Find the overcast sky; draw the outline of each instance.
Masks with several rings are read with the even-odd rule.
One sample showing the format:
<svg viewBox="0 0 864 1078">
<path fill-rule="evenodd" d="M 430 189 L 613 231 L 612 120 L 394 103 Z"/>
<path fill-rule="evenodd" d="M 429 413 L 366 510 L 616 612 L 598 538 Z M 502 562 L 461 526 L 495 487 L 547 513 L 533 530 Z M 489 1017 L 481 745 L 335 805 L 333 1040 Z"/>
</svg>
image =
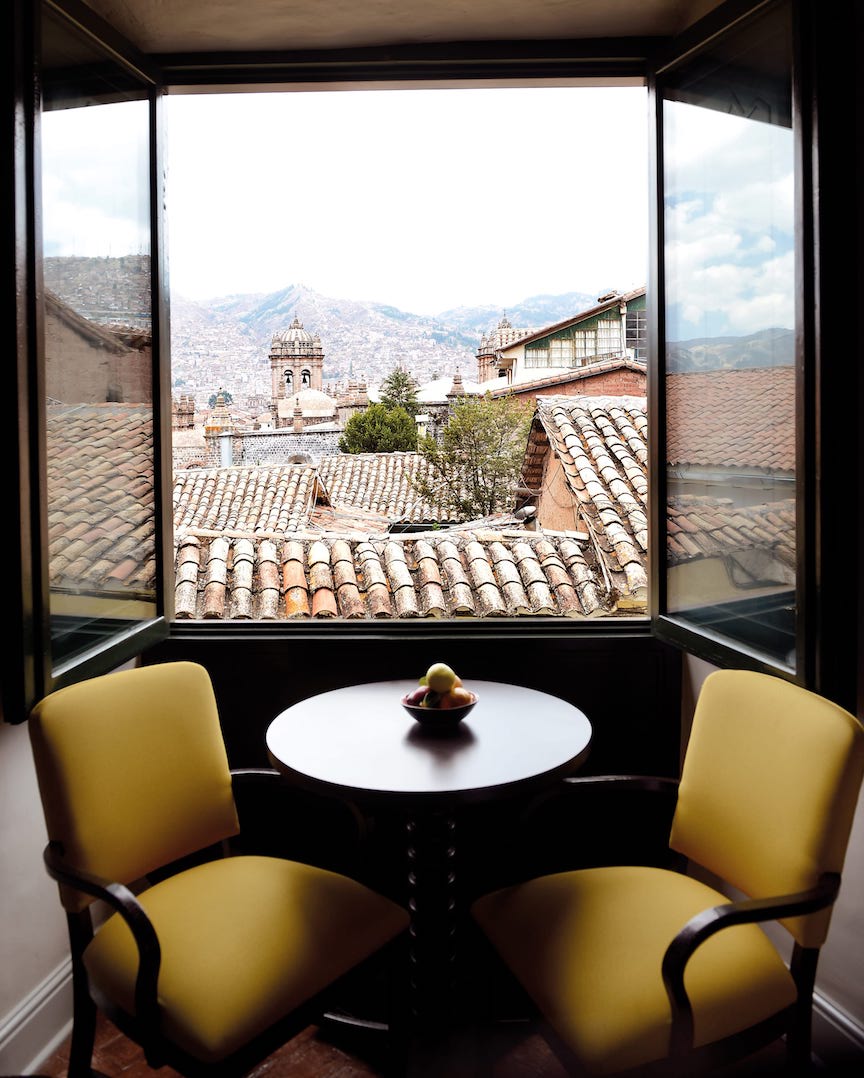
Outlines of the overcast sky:
<svg viewBox="0 0 864 1078">
<path fill-rule="evenodd" d="M 504 310 L 537 293 L 626 291 L 647 283 L 647 221 L 646 102 L 643 88 L 509 89 L 323 92 L 172 96 L 168 98 L 168 241 L 171 291 L 195 299 L 278 290 L 298 283 L 335 298 L 379 301 L 416 314 L 436 314 L 455 306 L 489 305 Z M 666 224 L 667 326 L 671 340 L 794 326 L 794 182 L 792 131 L 785 127 L 671 101 L 665 111 Z M 146 103 L 133 102 L 48 113 L 43 118 L 43 189 L 45 252 L 49 255 L 113 256 L 148 252 Z"/>
<path fill-rule="evenodd" d="M 460 305 L 490 304 L 504 308 L 536 293 L 622 291 L 645 284 L 647 271 L 646 99 L 641 87 L 319 92 L 168 97 L 168 230 L 172 290 L 194 299 L 240 292 L 268 292 L 299 283 L 333 297 L 382 301 L 414 313 L 431 314 Z"/>
</svg>

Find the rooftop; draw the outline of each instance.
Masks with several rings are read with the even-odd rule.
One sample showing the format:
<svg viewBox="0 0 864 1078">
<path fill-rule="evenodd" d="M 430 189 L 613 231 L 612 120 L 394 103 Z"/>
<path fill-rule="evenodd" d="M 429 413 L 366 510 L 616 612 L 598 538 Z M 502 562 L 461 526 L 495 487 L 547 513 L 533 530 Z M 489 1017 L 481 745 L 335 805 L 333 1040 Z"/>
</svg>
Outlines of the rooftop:
<svg viewBox="0 0 864 1078">
<path fill-rule="evenodd" d="M 153 419 L 151 406 L 110 403 L 87 405 L 49 405 L 46 410 L 47 423 L 49 575 L 51 587 L 81 594 L 105 595 L 111 593 L 152 596 L 155 588 L 155 506 L 153 460 Z"/>
<path fill-rule="evenodd" d="M 644 597 L 647 591 L 647 563 L 648 545 L 647 512 L 648 484 L 647 410 L 645 397 L 553 397 L 538 398 L 536 416 L 530 433 L 523 472 L 524 485 L 538 499 L 542 491 L 546 462 L 550 451 L 557 457 L 604 571 L 623 592 Z"/>
<path fill-rule="evenodd" d="M 373 535 L 365 539 L 307 535 L 285 540 L 186 536 L 177 543 L 176 614 L 178 618 L 286 620 L 308 618 L 373 619 L 447 617 L 476 618 L 540 616 L 591 617 L 613 614 L 615 597 L 589 563 L 590 550 L 575 538 L 526 532 L 483 529 L 401 536 Z"/>
<path fill-rule="evenodd" d="M 769 472 L 795 472 L 795 369 L 790 366 L 743 369 L 726 369 L 670 374 L 666 378 L 666 397 L 668 418 L 667 449 L 669 464 L 708 467 L 757 467 Z"/>
</svg>

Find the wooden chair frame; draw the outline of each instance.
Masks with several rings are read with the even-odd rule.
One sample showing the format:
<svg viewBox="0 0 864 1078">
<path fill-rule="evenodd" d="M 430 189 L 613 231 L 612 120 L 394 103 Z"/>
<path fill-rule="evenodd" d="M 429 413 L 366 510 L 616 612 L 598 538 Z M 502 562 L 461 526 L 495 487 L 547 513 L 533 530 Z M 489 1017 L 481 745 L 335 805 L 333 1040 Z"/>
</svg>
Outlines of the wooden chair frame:
<svg viewBox="0 0 864 1078">
<path fill-rule="evenodd" d="M 128 1037 L 142 1048 L 147 1064 L 154 1069 L 167 1065 L 190 1078 L 226 1078 L 246 1073 L 307 1026 L 321 1021 L 339 991 L 373 962 L 393 960 L 404 942 L 400 937 L 286 1016 L 232 1055 L 215 1063 L 204 1063 L 178 1047 L 163 1034 L 157 990 L 161 958 L 159 939 L 143 907 L 128 886 L 87 874 L 67 865 L 58 843 L 49 843 L 43 854 L 48 874 L 56 881 L 97 898 L 122 917 L 133 936 L 140 957 L 135 987 L 135 1015 L 130 1015 L 102 995 L 91 985 L 83 960 L 84 951 L 95 935 L 91 905 L 79 912 L 67 912 L 73 979 L 73 1026 L 68 1073 L 71 1078 L 91 1078 L 97 1016 L 99 1009 Z M 399 1000 L 403 994 L 391 991 L 389 1001 L 390 1024 L 364 1023 L 388 1034 L 386 1073 L 402 1074 L 405 1048 L 401 1035 Z M 231 776 L 236 795 L 238 786 L 282 783 L 282 777 L 273 769 L 232 769 Z M 210 860 L 228 851 L 226 842 L 210 851 Z"/>
<path fill-rule="evenodd" d="M 671 1011 L 670 1051 L 667 1058 L 621 1074 L 631 1076 L 679 1076 L 685 1078 L 742 1059 L 786 1036 L 786 1072 L 797 1075 L 808 1073 L 811 1067 L 812 1039 L 812 1003 L 820 948 L 805 948 L 794 942 L 789 968 L 797 989 L 796 1002 L 760 1023 L 721 1040 L 694 1048 L 694 1012 L 683 981 L 687 963 L 701 944 L 720 931 L 739 924 L 768 922 L 808 914 L 832 905 L 842 882 L 839 873 L 825 873 L 814 887 L 799 893 L 733 901 L 706 909 L 690 919 L 670 943 L 662 961 L 661 972 Z M 666 777 L 629 775 L 566 777 L 557 788 L 542 799 L 545 805 L 553 798 L 584 795 L 596 790 L 625 790 L 677 799 L 678 780 Z M 567 1046 L 540 1016 L 541 1032 L 569 1073 L 583 1073 Z M 522 823 L 526 826 L 541 802 L 534 802 Z M 683 870 L 688 862 L 675 853 L 674 858 Z"/>
</svg>

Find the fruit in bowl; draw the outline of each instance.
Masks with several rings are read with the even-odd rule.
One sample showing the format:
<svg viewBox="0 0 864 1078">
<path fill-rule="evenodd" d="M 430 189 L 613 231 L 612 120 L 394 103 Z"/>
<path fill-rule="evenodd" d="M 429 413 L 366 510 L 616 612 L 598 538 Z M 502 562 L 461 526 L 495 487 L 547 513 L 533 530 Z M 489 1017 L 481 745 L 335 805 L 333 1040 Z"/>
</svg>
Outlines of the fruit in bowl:
<svg viewBox="0 0 864 1078">
<path fill-rule="evenodd" d="M 450 667 L 443 663 L 434 663 L 419 680 L 418 686 L 402 698 L 402 704 L 415 719 L 422 722 L 441 722 L 444 718 L 454 722 L 460 721 L 473 707 L 477 700 L 476 694 L 465 688 L 460 678 Z"/>
</svg>

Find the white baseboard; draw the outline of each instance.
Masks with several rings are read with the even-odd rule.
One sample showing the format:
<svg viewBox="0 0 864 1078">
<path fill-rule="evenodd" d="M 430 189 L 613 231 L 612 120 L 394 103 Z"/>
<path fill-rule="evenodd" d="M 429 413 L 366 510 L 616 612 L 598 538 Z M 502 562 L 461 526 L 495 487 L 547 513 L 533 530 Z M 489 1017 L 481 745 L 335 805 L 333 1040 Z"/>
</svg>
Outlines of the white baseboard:
<svg viewBox="0 0 864 1078">
<path fill-rule="evenodd" d="M 861 1072 L 864 1067 L 864 1027 L 829 999 L 816 993 L 814 997 L 813 1024 L 813 1053 L 829 1072 L 833 1070 L 846 1072 L 854 1069 Z"/>
<path fill-rule="evenodd" d="M 51 1055 L 70 1034 L 72 1025 L 72 984 L 71 959 L 66 959 L 34 989 L 0 1025 L 0 1076 L 23 1076 L 36 1072 L 43 1061 Z"/>
</svg>

